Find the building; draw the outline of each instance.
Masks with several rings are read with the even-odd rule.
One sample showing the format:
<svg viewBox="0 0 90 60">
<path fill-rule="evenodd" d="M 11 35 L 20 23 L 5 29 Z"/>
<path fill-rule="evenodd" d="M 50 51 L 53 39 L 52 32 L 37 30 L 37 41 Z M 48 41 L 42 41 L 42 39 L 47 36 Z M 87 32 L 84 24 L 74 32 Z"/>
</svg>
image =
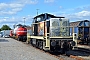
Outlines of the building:
<svg viewBox="0 0 90 60">
<path fill-rule="evenodd" d="M 84 21 L 80 21 L 72 22 L 71 21 L 70 26 L 73 26 L 75 29 L 74 28 L 75 32 L 76 33 L 78 34 L 78 40 L 81 40 L 82 42 L 82 44 L 87 43 L 87 44 L 90 43 L 90 21 L 88 20 L 82 20 Z"/>
</svg>

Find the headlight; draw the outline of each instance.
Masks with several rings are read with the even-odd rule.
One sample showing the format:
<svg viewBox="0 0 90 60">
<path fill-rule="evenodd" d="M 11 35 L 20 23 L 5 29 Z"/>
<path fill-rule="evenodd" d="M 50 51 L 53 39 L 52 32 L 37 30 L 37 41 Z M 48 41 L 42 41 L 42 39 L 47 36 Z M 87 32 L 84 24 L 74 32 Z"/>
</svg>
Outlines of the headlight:
<svg viewBox="0 0 90 60">
<path fill-rule="evenodd" d="M 51 46 L 56 46 L 56 41 L 52 41 L 51 44 Z"/>
</svg>

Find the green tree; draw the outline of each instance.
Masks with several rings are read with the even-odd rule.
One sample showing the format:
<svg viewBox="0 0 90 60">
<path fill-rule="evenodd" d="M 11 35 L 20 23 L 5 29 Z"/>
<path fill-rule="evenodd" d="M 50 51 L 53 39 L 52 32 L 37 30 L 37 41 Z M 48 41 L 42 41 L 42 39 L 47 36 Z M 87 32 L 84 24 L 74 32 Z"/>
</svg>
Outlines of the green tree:
<svg viewBox="0 0 90 60">
<path fill-rule="evenodd" d="M 1 27 L 0 30 L 1 32 Z"/>
<path fill-rule="evenodd" d="M 1 30 L 11 30 L 11 28 L 7 25 L 3 25 L 1 28 Z"/>
</svg>

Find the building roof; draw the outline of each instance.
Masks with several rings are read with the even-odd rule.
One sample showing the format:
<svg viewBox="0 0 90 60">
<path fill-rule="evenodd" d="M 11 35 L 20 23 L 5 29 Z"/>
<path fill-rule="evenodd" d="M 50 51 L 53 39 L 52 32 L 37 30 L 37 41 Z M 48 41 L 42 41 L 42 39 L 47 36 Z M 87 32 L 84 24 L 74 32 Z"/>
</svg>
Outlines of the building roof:
<svg viewBox="0 0 90 60">
<path fill-rule="evenodd" d="M 81 21 L 76 21 L 78 22 L 72 22 L 71 21 L 70 26 L 79 26 L 79 25 Z"/>
<path fill-rule="evenodd" d="M 25 27 L 28 29 L 26 30 L 31 30 L 33 28 L 29 26 Z"/>
<path fill-rule="evenodd" d="M 81 21 L 72 22 L 71 21 L 70 26 L 74 26 L 75 27 L 80 26 L 78 25 L 82 22 L 90 22 L 87 20 L 83 20 Z"/>
</svg>

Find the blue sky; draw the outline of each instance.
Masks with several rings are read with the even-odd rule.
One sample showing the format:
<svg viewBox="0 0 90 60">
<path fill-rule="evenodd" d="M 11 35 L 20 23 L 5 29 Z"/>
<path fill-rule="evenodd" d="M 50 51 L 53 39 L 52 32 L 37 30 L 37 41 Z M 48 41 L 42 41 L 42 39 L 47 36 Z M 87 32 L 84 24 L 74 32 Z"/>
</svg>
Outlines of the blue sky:
<svg viewBox="0 0 90 60">
<path fill-rule="evenodd" d="M 45 13 L 49 13 L 53 14 L 57 16 L 63 16 L 67 18 L 72 22 L 73 21 L 85 20 L 86 19 L 90 20 L 90 0 L 0 0 L 0 25 L 1 23 L 0 27 L 3 27 L 1 26 L 6 24 L 9 25 L 12 29 L 13 27 L 13 25 L 16 24 L 21 23 L 19 24 L 24 24 L 24 19 L 22 18 L 26 18 L 25 20 L 25 24 L 27 25 L 31 25 L 32 21 L 32 18 L 37 15 L 37 10 L 35 9 L 39 9 L 38 12 L 38 14 Z"/>
</svg>

